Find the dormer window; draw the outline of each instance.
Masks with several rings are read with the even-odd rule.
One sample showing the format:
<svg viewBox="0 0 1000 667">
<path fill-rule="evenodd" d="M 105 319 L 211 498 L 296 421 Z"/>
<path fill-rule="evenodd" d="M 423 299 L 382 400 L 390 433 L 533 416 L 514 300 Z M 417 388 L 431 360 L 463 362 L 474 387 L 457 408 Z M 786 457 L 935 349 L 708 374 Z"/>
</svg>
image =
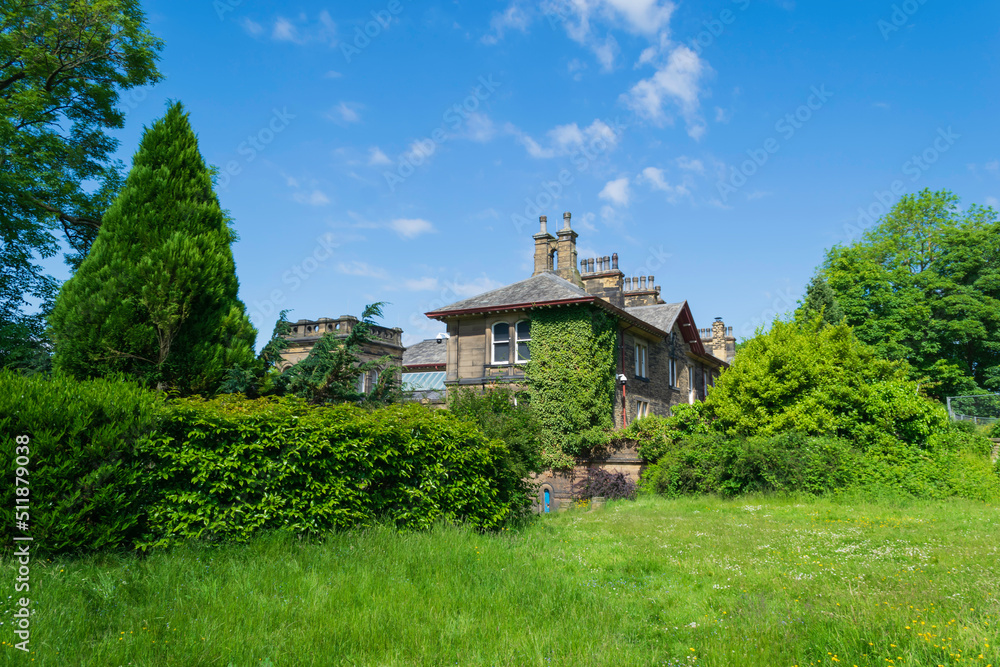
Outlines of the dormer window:
<svg viewBox="0 0 1000 667">
<path fill-rule="evenodd" d="M 530 359 L 530 351 L 529 347 L 530 337 L 530 321 L 526 320 L 522 320 L 516 324 L 515 328 L 516 338 L 516 350 L 517 354 L 516 363 L 527 363 Z"/>
<path fill-rule="evenodd" d="M 493 324 L 493 339 L 492 343 L 493 347 L 492 360 L 492 364 L 506 364 L 510 363 L 510 324 L 503 322 Z"/>
</svg>

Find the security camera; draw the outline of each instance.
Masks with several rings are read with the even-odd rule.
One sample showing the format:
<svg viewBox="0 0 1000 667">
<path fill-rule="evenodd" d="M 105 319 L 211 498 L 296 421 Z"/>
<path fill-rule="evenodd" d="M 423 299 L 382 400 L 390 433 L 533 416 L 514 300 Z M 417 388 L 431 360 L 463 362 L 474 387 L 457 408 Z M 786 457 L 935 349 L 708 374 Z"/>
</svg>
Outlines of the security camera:
<svg viewBox="0 0 1000 667">
<path fill-rule="evenodd" d="M 626 384 L 627 380 L 626 376 L 623 374 L 617 374 L 617 379 L 620 384 Z"/>
</svg>

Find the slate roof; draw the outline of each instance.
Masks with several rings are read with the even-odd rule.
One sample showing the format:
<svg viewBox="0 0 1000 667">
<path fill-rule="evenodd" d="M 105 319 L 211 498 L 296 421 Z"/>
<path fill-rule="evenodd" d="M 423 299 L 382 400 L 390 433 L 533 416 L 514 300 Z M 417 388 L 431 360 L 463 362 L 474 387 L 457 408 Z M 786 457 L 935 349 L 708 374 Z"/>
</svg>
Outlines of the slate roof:
<svg viewBox="0 0 1000 667">
<path fill-rule="evenodd" d="M 665 332 L 670 332 L 682 311 L 684 306 L 684 302 L 679 303 L 644 306 L 630 307 L 625 308 L 626 312 L 652 325 Z"/>
<path fill-rule="evenodd" d="M 427 316 L 444 315 L 452 312 L 501 310 L 515 306 L 528 307 L 537 303 L 559 302 L 577 300 L 590 300 L 594 298 L 584 290 L 551 272 L 545 272 L 522 281 L 457 302 L 439 309 Z"/>
<path fill-rule="evenodd" d="M 441 339 L 428 339 L 409 347 L 405 349 L 402 363 L 404 367 L 418 365 L 446 365 L 447 340 Z"/>
</svg>

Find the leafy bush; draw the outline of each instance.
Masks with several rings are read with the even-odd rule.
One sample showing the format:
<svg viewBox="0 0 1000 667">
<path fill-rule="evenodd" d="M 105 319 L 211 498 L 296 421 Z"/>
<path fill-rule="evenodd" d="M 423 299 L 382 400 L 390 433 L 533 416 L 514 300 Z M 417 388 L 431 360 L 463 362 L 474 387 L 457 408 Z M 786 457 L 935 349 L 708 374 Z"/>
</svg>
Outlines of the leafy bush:
<svg viewBox="0 0 1000 667">
<path fill-rule="evenodd" d="M 352 405 L 312 406 L 295 397 L 249 400 L 236 395 L 211 400 L 185 399 L 174 402 L 160 439 L 147 450 L 155 467 L 157 499 L 150 507 L 150 535 L 139 546 L 144 549 L 193 538 L 244 542 L 260 530 L 282 530 L 308 534 L 382 522 L 406 529 L 427 528 L 437 521 L 463 521 L 482 529 L 494 529 L 527 511 L 528 503 L 520 478 L 506 465 L 507 453 L 501 442 L 489 440 L 474 426 L 447 413 L 412 404 L 369 410 Z"/>
<path fill-rule="evenodd" d="M 774 322 L 769 332 L 757 334 L 736 357 L 730 369 L 723 373 L 705 401 L 705 412 L 715 430 L 737 436 L 770 436 L 791 432 L 847 438 L 860 448 L 889 445 L 896 440 L 920 447 L 934 433 L 947 427 L 948 417 L 944 407 L 921 396 L 919 385 L 908 378 L 909 368 L 903 363 L 889 362 L 878 357 L 873 349 L 858 341 L 846 325 L 827 326 L 818 318 L 808 322 Z"/>
<path fill-rule="evenodd" d="M 3 508 L 2 536 L 5 547 L 11 546 L 15 528 L 14 508 L 17 489 L 14 480 L 16 465 L 15 437 L 29 436 L 27 474 L 29 506 L 28 533 L 38 551 L 51 553 L 92 551 L 129 547 L 145 530 L 143 506 L 149 499 L 149 487 L 140 452 L 151 444 L 162 406 L 162 396 L 117 378 L 78 382 L 62 375 L 23 377 L 8 370 L 0 373 L 0 465 L 7 481 L 0 491 L 0 504 Z"/>
<path fill-rule="evenodd" d="M 452 414 L 475 424 L 488 438 L 501 440 L 506 446 L 508 454 L 508 464 L 512 471 L 522 479 L 527 479 L 531 474 L 540 472 L 544 467 L 541 452 L 541 427 L 530 407 L 528 392 L 515 392 L 505 386 L 481 392 L 466 388 L 452 392 L 449 399 L 449 408 Z"/>
<path fill-rule="evenodd" d="M 614 434 L 614 439 L 633 440 L 637 443 L 638 453 L 641 459 L 648 462 L 658 461 L 681 437 L 709 433 L 710 427 L 704 416 L 704 404 L 699 402 L 692 405 L 679 403 L 671 408 L 672 415 L 666 418 L 652 415 L 634 420 L 628 427 Z"/>
<path fill-rule="evenodd" d="M 857 468 L 858 455 L 846 440 L 828 437 L 813 437 L 798 433 L 784 434 L 770 438 L 762 437 L 743 438 L 711 433 L 686 437 L 645 472 L 642 482 L 643 489 L 671 496 L 693 493 L 716 493 L 729 496 L 758 492 L 795 491 L 820 494 L 847 487 L 853 483 Z"/>
<path fill-rule="evenodd" d="M 608 500 L 635 499 L 637 492 L 637 484 L 621 472 L 612 473 L 602 468 L 590 468 L 583 489 L 582 498 L 589 498 L 602 497 Z"/>
</svg>

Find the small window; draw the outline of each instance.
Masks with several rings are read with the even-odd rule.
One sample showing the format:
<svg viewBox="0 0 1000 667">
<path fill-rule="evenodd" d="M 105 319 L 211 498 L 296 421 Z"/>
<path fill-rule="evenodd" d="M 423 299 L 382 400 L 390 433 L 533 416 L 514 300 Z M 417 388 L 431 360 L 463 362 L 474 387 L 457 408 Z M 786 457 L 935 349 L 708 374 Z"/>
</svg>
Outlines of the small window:
<svg viewBox="0 0 1000 667">
<path fill-rule="evenodd" d="M 362 373 L 357 377 L 356 387 L 356 391 L 363 394 L 366 390 L 366 373 Z"/>
<path fill-rule="evenodd" d="M 691 365 L 688 368 L 688 387 L 689 391 L 695 391 L 695 378 L 694 369 Z"/>
<path fill-rule="evenodd" d="M 702 370 L 703 376 L 703 396 L 707 397 L 708 392 L 709 380 L 708 381 L 709 374 L 708 370 L 703 368 Z"/>
<path fill-rule="evenodd" d="M 524 363 L 530 360 L 530 351 L 529 347 L 530 337 L 530 321 L 525 320 L 517 323 L 515 329 L 516 337 L 517 363 Z"/>
<path fill-rule="evenodd" d="M 649 401 L 636 401 L 636 414 L 637 418 L 641 418 L 649 416 Z"/>
<path fill-rule="evenodd" d="M 671 358 L 669 361 L 669 386 L 673 387 L 677 387 L 677 364 L 676 359 Z"/>
<path fill-rule="evenodd" d="M 493 343 L 492 364 L 508 364 L 510 361 L 510 325 L 507 323 L 496 323 L 493 327 Z"/>
<path fill-rule="evenodd" d="M 648 378 L 647 371 L 647 367 L 648 349 L 646 344 L 642 343 L 635 343 L 635 373 L 636 377 L 644 378 Z"/>
</svg>

